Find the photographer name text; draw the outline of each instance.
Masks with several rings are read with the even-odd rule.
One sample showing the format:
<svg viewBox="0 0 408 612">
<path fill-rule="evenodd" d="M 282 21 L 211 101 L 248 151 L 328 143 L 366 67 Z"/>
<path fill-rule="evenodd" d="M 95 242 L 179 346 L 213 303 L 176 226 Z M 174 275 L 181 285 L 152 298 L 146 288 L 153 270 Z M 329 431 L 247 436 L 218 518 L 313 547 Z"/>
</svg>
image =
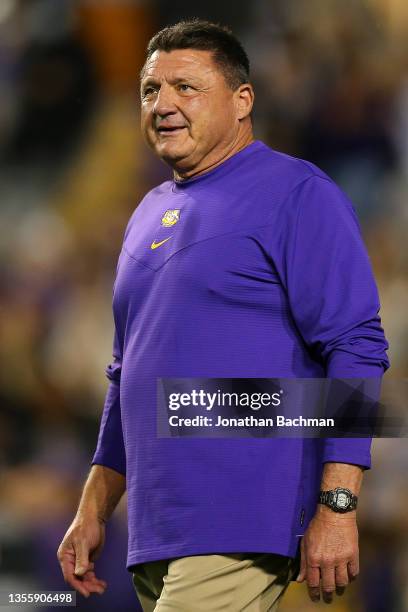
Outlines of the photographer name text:
<svg viewBox="0 0 408 612">
<path fill-rule="evenodd" d="M 196 427 L 200 428 L 207 427 L 223 427 L 230 428 L 243 427 L 243 428 L 254 427 L 335 427 L 335 422 L 333 418 L 306 418 L 301 415 L 294 418 L 289 418 L 282 415 L 277 415 L 273 418 L 261 418 L 250 415 L 243 417 L 223 417 L 218 415 L 217 419 L 210 417 L 201 415 L 197 415 L 193 417 L 181 417 L 178 415 L 170 415 L 168 424 L 172 427 Z"/>
</svg>

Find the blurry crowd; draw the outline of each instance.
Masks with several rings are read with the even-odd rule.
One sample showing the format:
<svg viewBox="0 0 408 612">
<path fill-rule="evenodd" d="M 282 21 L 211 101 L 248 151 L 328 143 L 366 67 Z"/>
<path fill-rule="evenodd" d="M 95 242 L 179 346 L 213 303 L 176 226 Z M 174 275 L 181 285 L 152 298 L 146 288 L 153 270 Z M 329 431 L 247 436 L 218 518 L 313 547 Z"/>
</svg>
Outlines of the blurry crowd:
<svg viewBox="0 0 408 612">
<path fill-rule="evenodd" d="M 95 445 L 106 386 L 103 371 L 110 358 L 112 338 L 111 291 L 120 244 L 129 215 L 147 190 L 171 174 L 141 143 L 138 122 L 138 77 L 147 40 L 156 29 L 184 17 L 200 16 L 231 25 L 249 51 L 256 94 L 254 119 L 256 137 L 277 149 L 315 162 L 343 187 L 355 204 L 380 290 L 383 324 L 391 346 L 389 353 L 392 367 L 387 376 L 406 378 L 408 369 L 408 329 L 406 321 L 408 287 L 406 235 L 408 216 L 408 3 L 404 0 L 254 0 L 250 3 L 189 2 L 86 0 L 0 0 L 0 554 L 0 590 L 64 590 L 54 553 L 73 514 Z M 366 474 L 360 512 L 363 574 L 347 595 L 332 606 L 335 612 L 408 612 L 408 485 L 408 440 L 375 440 L 373 447 L 373 470 Z M 111 532 L 97 572 L 111 584 L 104 597 L 78 603 L 79 609 L 107 611 L 138 609 L 126 569 L 126 523 L 124 502 L 109 527 Z M 309 610 L 303 585 L 290 588 L 282 611 Z"/>
</svg>

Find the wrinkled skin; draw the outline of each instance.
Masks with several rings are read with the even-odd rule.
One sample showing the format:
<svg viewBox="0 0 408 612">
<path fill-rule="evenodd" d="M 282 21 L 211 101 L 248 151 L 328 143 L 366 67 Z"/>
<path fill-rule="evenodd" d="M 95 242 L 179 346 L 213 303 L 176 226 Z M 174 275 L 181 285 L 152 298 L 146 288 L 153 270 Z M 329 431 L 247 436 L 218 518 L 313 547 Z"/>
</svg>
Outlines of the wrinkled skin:
<svg viewBox="0 0 408 612">
<path fill-rule="evenodd" d="M 329 509 L 322 509 L 321 513 L 317 513 L 310 523 L 301 542 L 301 568 L 297 581 L 302 582 L 306 580 L 309 594 L 312 601 L 319 601 L 321 596 L 326 603 L 331 603 L 334 593 L 341 595 L 349 583 L 357 577 L 359 570 L 358 531 L 354 513 L 347 515 L 337 515 Z"/>
</svg>

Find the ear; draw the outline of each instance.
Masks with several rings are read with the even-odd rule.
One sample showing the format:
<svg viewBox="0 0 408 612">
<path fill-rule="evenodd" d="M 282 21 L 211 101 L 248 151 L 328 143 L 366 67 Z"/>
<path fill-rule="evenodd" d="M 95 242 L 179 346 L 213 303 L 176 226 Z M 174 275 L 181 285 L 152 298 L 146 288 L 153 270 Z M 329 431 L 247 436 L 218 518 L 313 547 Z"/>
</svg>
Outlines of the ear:
<svg viewBox="0 0 408 612">
<path fill-rule="evenodd" d="M 254 91 L 252 85 L 248 83 L 242 85 L 234 92 L 235 104 L 237 115 L 238 120 L 241 120 L 249 116 L 252 110 L 254 101 Z"/>
</svg>

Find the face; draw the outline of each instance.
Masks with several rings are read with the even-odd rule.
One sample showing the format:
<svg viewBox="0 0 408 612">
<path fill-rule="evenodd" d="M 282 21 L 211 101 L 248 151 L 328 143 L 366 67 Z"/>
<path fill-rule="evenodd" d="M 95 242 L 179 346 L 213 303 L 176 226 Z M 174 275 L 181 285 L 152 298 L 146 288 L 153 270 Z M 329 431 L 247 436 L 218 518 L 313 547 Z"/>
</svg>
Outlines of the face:
<svg viewBox="0 0 408 612">
<path fill-rule="evenodd" d="M 243 86 L 235 92 L 229 88 L 221 71 L 214 61 L 211 52 L 191 49 L 183 49 L 169 52 L 156 51 L 147 63 L 142 76 L 141 89 L 142 131 L 147 143 L 158 156 L 180 173 L 197 173 L 211 167 L 228 154 L 239 134 L 243 116 L 248 116 L 252 105 L 248 99 L 248 86 Z"/>
</svg>

